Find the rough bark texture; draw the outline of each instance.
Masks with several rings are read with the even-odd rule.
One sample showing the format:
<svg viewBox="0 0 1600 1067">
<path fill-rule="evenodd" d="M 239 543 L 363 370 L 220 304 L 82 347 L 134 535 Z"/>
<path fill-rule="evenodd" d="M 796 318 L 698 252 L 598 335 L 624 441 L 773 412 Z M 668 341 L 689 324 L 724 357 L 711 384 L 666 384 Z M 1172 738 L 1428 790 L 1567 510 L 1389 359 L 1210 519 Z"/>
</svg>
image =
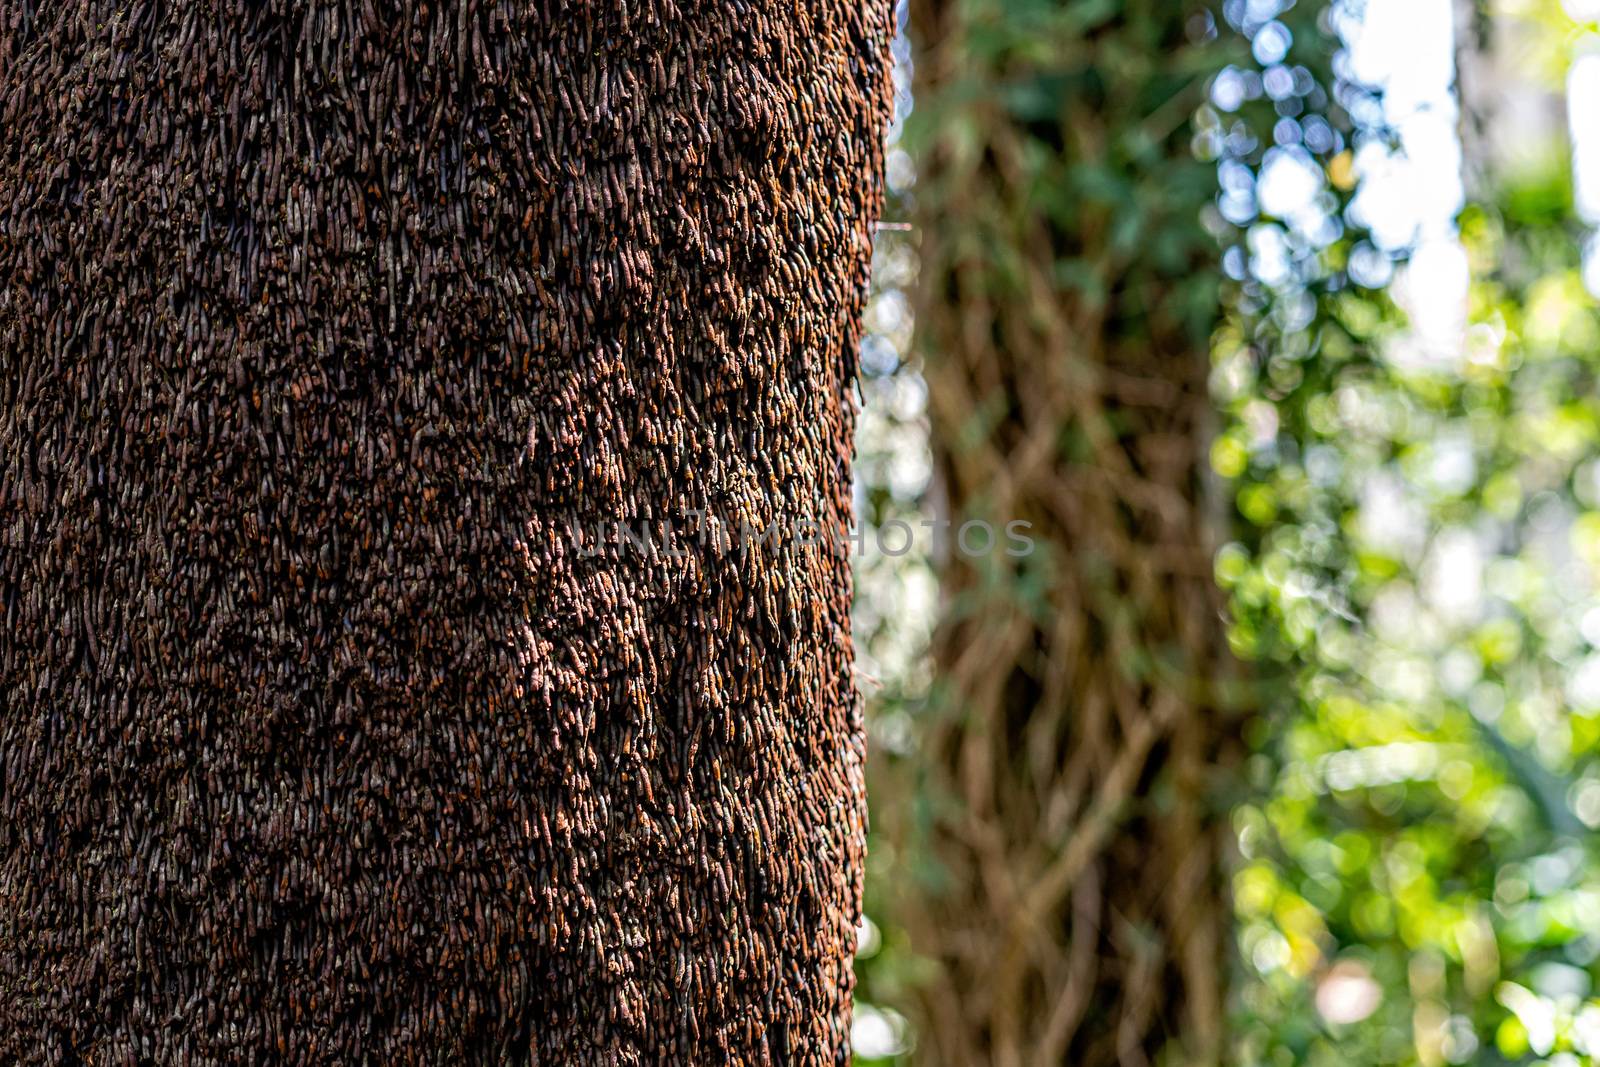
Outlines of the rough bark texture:
<svg viewBox="0 0 1600 1067">
<path fill-rule="evenodd" d="M 1030 557 L 952 555 L 943 573 L 948 611 L 936 638 L 938 697 L 923 749 L 942 883 L 916 886 L 906 910 L 914 944 L 938 964 L 923 992 L 920 1048 L 928 1064 L 1209 1064 L 1219 1057 L 1227 923 L 1221 845 L 1226 818 L 1209 794 L 1236 724 L 1219 710 L 1218 683 L 1229 671 L 1219 597 L 1211 582 L 1212 529 L 1205 512 L 1208 332 L 1216 317 L 1214 247 L 1198 220 L 1215 187 L 1214 168 L 1193 159 L 1191 113 L 1204 97 L 1205 72 L 1185 40 L 1190 8 L 1162 3 L 1011 6 L 928 1 L 911 22 L 927 45 L 919 54 L 920 350 L 926 362 L 938 478 L 953 522 L 1028 520 L 1038 548 Z"/>
<path fill-rule="evenodd" d="M 851 674 L 848 567 L 843 548 L 688 538 L 695 509 L 744 522 L 847 518 L 854 368 L 887 103 L 887 2 L 419 0 L 16 0 L 0 8 L 0 877 L 0 1061 L 7 1063 L 843 1063 L 863 842 L 862 733 Z M 589 555 L 597 524 L 677 521 L 676 555 L 623 542 Z"/>
</svg>

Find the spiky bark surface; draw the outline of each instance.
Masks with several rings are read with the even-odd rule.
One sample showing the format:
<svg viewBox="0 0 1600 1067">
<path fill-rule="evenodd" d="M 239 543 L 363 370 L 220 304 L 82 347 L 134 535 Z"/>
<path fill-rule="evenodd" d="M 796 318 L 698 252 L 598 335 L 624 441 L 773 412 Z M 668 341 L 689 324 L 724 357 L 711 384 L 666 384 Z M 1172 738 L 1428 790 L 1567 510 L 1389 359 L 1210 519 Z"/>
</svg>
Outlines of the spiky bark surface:
<svg viewBox="0 0 1600 1067">
<path fill-rule="evenodd" d="M 1227 916 L 1220 854 L 1224 815 L 1209 794 L 1236 724 L 1220 710 L 1217 685 L 1229 670 L 1202 488 L 1207 452 L 1207 338 L 1217 310 L 1213 245 L 1198 220 L 1215 187 L 1214 168 L 1192 157 L 1190 115 L 1203 98 L 1206 64 L 1185 39 L 1193 9 L 1164 3 L 1025 5 L 928 1 L 911 22 L 927 45 L 918 57 L 920 292 L 916 318 L 927 375 L 937 467 L 952 522 L 1026 520 L 1038 547 L 1029 557 L 952 555 L 943 575 L 948 609 L 934 648 L 941 682 L 923 748 L 932 846 L 944 878 L 913 889 L 906 912 L 914 943 L 937 964 L 923 993 L 920 1049 L 927 1063 L 1122 1065 L 1214 1063 L 1220 1051 Z"/>
<path fill-rule="evenodd" d="M 0 1061 L 7 1063 L 837 1063 L 845 1059 L 862 845 L 861 729 L 851 677 L 848 568 L 842 547 L 768 544 L 745 551 L 686 536 L 692 510 L 762 526 L 776 517 L 843 522 L 849 505 L 853 374 L 886 109 L 888 4 L 519 0 L 72 0 L 0 9 L 0 612 Z M 597 524 L 677 521 L 676 556 L 626 543 L 584 555 Z"/>
</svg>

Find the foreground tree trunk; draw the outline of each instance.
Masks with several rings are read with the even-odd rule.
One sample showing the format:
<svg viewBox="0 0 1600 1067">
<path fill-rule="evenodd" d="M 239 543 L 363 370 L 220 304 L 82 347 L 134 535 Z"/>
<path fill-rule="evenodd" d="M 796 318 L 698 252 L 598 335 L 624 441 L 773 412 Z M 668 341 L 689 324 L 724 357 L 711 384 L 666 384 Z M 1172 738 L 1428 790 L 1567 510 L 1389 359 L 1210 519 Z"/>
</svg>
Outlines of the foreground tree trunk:
<svg viewBox="0 0 1600 1067">
<path fill-rule="evenodd" d="M 1191 8 L 1151 3 L 1011 7 L 926 1 L 912 24 L 929 46 L 919 53 L 917 210 L 922 261 L 917 323 L 928 381 L 936 465 L 952 523 L 1028 521 L 1033 554 L 965 553 L 953 537 L 943 574 L 948 612 L 936 638 L 936 717 L 922 751 L 933 790 L 931 844 L 944 876 L 912 889 L 907 912 L 913 943 L 938 964 L 923 992 L 922 1047 L 928 1063 L 1139 1065 L 1159 1062 L 1214 1063 L 1219 1055 L 1226 951 L 1221 811 L 1209 794 L 1236 727 L 1220 710 L 1218 684 L 1229 671 L 1205 500 L 1208 340 L 1218 310 L 1213 243 L 1198 222 L 1215 183 L 1214 168 L 1193 159 L 1191 117 L 1206 84 L 1186 37 Z"/>
<path fill-rule="evenodd" d="M 691 537 L 696 511 L 748 525 L 848 518 L 854 365 L 887 107 L 888 4 L 629 3 L 85 0 L 11 4 L 0 18 L 0 604 L 0 1061 L 7 1063 L 844 1063 L 863 842 L 862 736 L 852 677 L 844 545 Z M 652 543 L 597 534 L 651 523 Z"/>
</svg>

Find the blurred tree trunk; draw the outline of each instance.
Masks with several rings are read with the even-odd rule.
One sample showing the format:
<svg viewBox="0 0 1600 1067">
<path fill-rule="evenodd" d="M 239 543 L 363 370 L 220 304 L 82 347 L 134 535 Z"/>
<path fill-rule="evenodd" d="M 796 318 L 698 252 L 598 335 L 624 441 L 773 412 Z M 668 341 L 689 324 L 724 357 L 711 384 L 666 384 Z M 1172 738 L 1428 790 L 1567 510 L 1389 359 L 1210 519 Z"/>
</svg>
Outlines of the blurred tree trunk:
<svg viewBox="0 0 1600 1067">
<path fill-rule="evenodd" d="M 1221 706 L 1231 666 L 1212 569 L 1215 517 L 1208 515 L 1208 340 L 1219 310 L 1216 246 L 1199 221 L 1215 190 L 1215 167 L 1193 158 L 1194 117 L 1211 70 L 1204 9 L 1163 3 L 1024 5 L 924 1 L 911 23 L 921 41 L 912 143 L 921 160 L 915 197 L 921 254 L 918 349 L 926 364 L 937 468 L 951 523 L 1027 521 L 1037 549 L 1025 556 L 1002 534 L 995 552 L 965 552 L 952 536 L 943 567 L 946 607 L 935 649 L 938 678 L 925 769 L 936 790 L 930 832 L 941 875 L 913 888 L 911 942 L 938 965 L 923 993 L 919 1040 L 927 1063 L 1144 1065 L 1177 1048 L 1185 1065 L 1219 1062 L 1228 949 L 1224 866 L 1225 811 L 1212 792 L 1233 754 L 1237 723 Z M 971 527 L 968 548 L 982 548 L 983 534 Z"/>
<path fill-rule="evenodd" d="M 1546 78 L 1529 76 L 1530 58 L 1539 55 L 1549 27 L 1528 14 L 1496 17 L 1485 0 L 1456 0 L 1456 93 L 1461 112 L 1460 133 L 1462 142 L 1464 175 L 1469 199 L 1489 200 L 1506 176 L 1522 176 L 1548 163 L 1550 152 L 1568 137 L 1565 94 Z"/>
<path fill-rule="evenodd" d="M 846 547 L 696 538 L 696 511 L 737 526 L 848 521 L 854 368 L 888 102 L 888 3 L 656 3 L 85 0 L 7 5 L 0 27 L 0 700 L 0 1061 L 9 1063 L 845 1063 L 863 844 L 862 730 L 852 679 Z M 611 524 L 649 525 L 648 544 L 610 538 Z"/>
</svg>

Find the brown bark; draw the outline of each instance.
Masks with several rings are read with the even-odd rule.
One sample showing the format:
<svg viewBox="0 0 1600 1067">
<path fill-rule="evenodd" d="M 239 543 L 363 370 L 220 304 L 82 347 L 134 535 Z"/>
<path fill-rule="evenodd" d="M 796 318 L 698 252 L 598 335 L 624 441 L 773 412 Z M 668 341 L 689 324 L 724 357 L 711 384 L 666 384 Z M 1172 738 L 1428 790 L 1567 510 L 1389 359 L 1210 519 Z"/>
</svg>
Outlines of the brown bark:
<svg viewBox="0 0 1600 1067">
<path fill-rule="evenodd" d="M 888 5 L 422 0 L 11 3 L 0 15 L 0 605 L 0 1059 L 7 1063 L 844 1063 L 863 847 L 862 734 L 851 671 L 845 551 L 786 542 L 730 552 L 688 536 L 694 509 L 734 524 L 848 517 L 854 365 L 887 107 Z M 679 556 L 626 544 L 578 552 L 600 524 L 672 521 Z"/>
<path fill-rule="evenodd" d="M 1203 96 L 1203 77 L 1180 75 L 1186 9 L 1138 3 L 1063 44 L 1004 25 L 1009 12 L 928 1 L 912 20 L 920 35 L 918 108 L 927 118 L 917 193 L 921 258 L 917 326 L 928 383 L 937 469 L 952 523 L 1028 521 L 1033 556 L 950 554 L 942 575 L 948 608 L 933 648 L 939 681 L 921 756 L 934 817 L 926 840 L 943 876 L 907 890 L 912 943 L 935 964 L 921 992 L 920 1050 L 925 1063 L 1121 1065 L 1217 1063 L 1221 1048 L 1227 913 L 1221 860 L 1225 818 L 1212 794 L 1236 725 L 1221 709 L 1219 687 L 1229 670 L 1219 597 L 1211 581 L 1212 524 L 1206 514 L 1208 337 L 1185 302 L 1192 276 L 1216 269 L 1197 219 L 1215 180 L 1190 154 L 1190 115 Z M 1087 185 L 1093 172 L 1129 188 Z"/>
</svg>

